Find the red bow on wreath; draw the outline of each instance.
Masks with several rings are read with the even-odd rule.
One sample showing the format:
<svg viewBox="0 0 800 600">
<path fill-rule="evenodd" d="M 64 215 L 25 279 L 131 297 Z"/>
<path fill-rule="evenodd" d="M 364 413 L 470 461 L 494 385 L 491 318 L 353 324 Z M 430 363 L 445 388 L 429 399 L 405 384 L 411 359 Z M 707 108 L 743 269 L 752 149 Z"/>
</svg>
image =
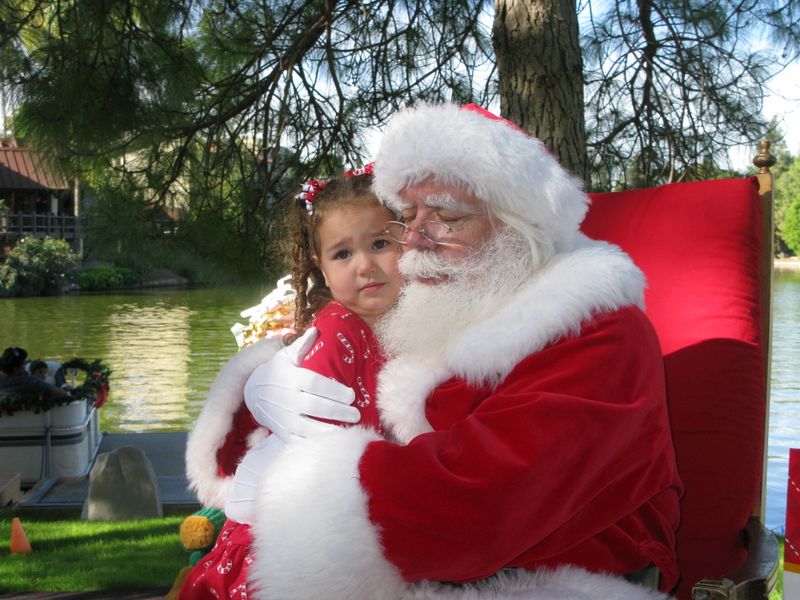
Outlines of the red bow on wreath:
<svg viewBox="0 0 800 600">
<path fill-rule="evenodd" d="M 106 382 L 100 383 L 96 393 L 96 398 L 92 406 L 97 409 L 101 408 L 106 402 L 108 398 L 109 386 Z"/>
</svg>

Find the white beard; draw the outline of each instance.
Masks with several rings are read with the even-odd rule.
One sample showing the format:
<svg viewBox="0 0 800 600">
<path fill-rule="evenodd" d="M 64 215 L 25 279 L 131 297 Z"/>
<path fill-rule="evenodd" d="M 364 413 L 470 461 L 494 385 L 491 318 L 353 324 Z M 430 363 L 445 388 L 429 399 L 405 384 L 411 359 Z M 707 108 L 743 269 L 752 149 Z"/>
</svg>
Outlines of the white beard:
<svg viewBox="0 0 800 600">
<path fill-rule="evenodd" d="M 414 356 L 420 358 L 438 356 L 446 349 L 451 341 L 472 324 L 483 320 L 496 311 L 509 297 L 520 284 L 528 280 L 533 270 L 530 247 L 523 236 L 510 227 L 504 227 L 482 246 L 467 256 L 454 260 L 444 260 L 433 251 L 405 250 L 399 261 L 399 270 L 407 280 L 394 307 L 376 325 L 375 330 L 387 358 Z M 418 278 L 446 278 L 435 284 L 419 283 Z"/>
</svg>

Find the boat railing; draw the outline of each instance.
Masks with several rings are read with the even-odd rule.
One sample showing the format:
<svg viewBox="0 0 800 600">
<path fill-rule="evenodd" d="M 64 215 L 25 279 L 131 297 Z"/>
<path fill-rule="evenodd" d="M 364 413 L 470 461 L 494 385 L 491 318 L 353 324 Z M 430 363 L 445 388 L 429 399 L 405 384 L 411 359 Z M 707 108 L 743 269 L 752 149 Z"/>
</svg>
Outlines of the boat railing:
<svg viewBox="0 0 800 600">
<path fill-rule="evenodd" d="M 81 400 L 38 413 L 31 411 L 23 411 L 0 417 L 0 463 L 6 469 L 20 473 L 22 486 L 30 486 L 43 479 L 61 476 L 84 476 L 88 474 L 98 452 L 102 436 L 99 427 L 99 411 L 87 401 Z"/>
</svg>

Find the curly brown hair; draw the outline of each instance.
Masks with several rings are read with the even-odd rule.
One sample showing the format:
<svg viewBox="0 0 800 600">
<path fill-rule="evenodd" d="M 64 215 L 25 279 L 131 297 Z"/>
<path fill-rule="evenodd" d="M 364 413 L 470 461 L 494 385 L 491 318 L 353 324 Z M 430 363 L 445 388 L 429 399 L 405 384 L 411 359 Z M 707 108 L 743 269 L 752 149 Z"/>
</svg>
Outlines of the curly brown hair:
<svg viewBox="0 0 800 600">
<path fill-rule="evenodd" d="M 352 176 L 343 175 L 329 181 L 316 195 L 313 201 L 313 214 L 309 215 L 303 201 L 296 202 L 291 214 L 292 246 L 291 250 L 292 270 L 292 287 L 296 290 L 295 307 L 295 333 L 287 335 L 283 341 L 290 343 L 303 334 L 310 325 L 316 312 L 326 305 L 332 298 L 331 292 L 325 282 L 324 276 L 317 264 L 315 258 L 319 253 L 319 241 L 316 234 L 320 225 L 331 208 L 347 206 L 358 207 L 368 207 L 381 206 L 371 188 L 372 175 L 364 174 Z"/>
</svg>

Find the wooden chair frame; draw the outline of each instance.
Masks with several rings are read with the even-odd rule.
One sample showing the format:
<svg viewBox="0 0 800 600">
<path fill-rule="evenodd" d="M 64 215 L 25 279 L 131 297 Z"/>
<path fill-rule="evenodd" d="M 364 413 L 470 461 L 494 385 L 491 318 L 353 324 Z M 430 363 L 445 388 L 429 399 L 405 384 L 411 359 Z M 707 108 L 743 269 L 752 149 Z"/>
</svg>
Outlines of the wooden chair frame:
<svg viewBox="0 0 800 600">
<path fill-rule="evenodd" d="M 744 532 L 744 540 L 749 553 L 745 562 L 722 579 L 702 579 L 693 586 L 691 600 L 767 600 L 777 580 L 779 547 L 774 535 L 764 528 L 766 487 L 766 450 L 769 427 L 770 366 L 771 362 L 771 327 L 774 241 L 773 236 L 773 177 L 769 169 L 777 161 L 769 151 L 770 143 L 766 140 L 761 141 L 758 154 L 752 161 L 758 169 L 759 195 L 761 200 L 762 230 L 761 272 L 762 338 L 765 343 L 764 361 L 765 387 L 765 404 L 766 410 L 761 490 L 757 504 Z"/>
</svg>

